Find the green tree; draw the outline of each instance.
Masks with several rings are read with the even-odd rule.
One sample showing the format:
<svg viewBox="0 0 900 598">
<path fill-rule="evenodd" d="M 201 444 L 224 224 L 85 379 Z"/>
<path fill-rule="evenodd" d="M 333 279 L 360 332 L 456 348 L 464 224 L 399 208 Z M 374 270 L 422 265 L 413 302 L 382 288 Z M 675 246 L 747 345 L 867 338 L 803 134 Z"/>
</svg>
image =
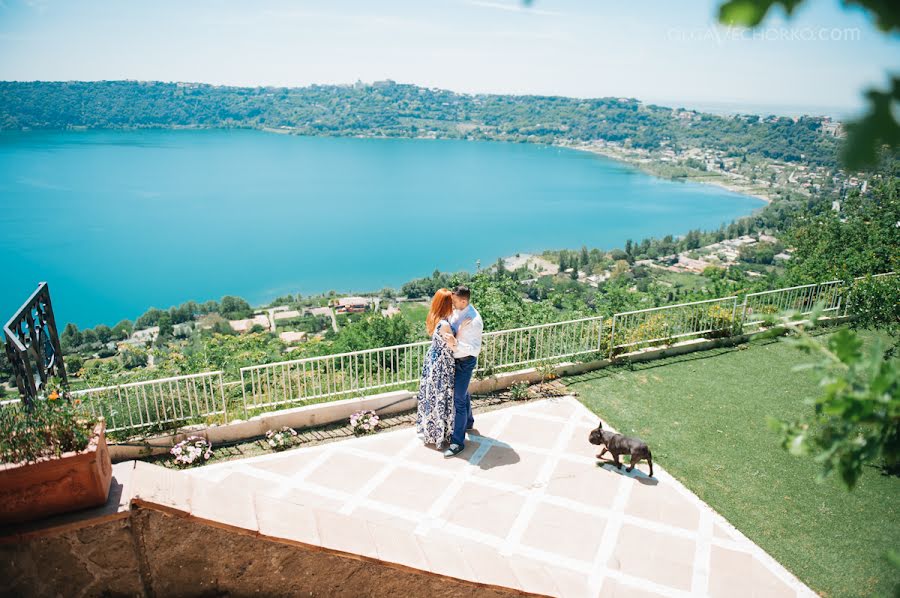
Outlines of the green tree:
<svg viewBox="0 0 900 598">
<path fill-rule="evenodd" d="M 167 313 L 163 313 L 158 320 L 159 332 L 157 339 L 157 343 L 167 340 L 172 338 L 174 325 L 171 316 Z"/>
<path fill-rule="evenodd" d="M 781 434 L 783 447 L 795 455 L 810 454 L 823 466 L 819 478 L 824 478 L 836 472 L 848 489 L 852 489 L 862 474 L 867 463 L 880 462 L 887 471 L 894 474 L 900 473 L 900 377 L 898 373 L 898 357 L 887 358 L 881 342 L 876 340 L 870 350 L 864 351 L 862 342 L 854 331 L 844 328 L 833 334 L 823 344 L 795 324 L 791 324 L 797 337 L 786 339 L 800 349 L 819 360 L 800 368 L 813 368 L 821 377 L 822 394 L 810 402 L 814 412 L 806 419 L 789 422 L 770 419 L 770 426 Z M 822 311 L 815 311 L 812 317 L 813 322 Z"/>
<path fill-rule="evenodd" d="M 110 327 L 104 324 L 100 324 L 94 329 L 100 342 L 105 343 L 109 342 L 112 337 L 112 331 Z"/>
<path fill-rule="evenodd" d="M 68 376 L 76 376 L 78 372 L 84 367 L 84 361 L 82 357 L 76 353 L 68 356 L 64 356 L 64 363 Z"/>
<path fill-rule="evenodd" d="M 795 251 L 787 267 L 788 276 L 795 282 L 802 283 L 818 282 L 830 279 L 847 279 L 868 274 L 876 274 L 900 269 L 900 227 L 896 227 L 900 219 L 900 197 L 896 181 L 888 181 L 877 185 L 870 197 L 862 197 L 857 193 L 850 194 L 842 205 L 840 214 L 830 210 L 802 218 L 787 236 Z"/>
<path fill-rule="evenodd" d="M 155 307 L 151 307 L 135 321 L 134 326 L 135 329 L 143 329 L 158 325 L 160 319 L 165 312 Z"/>
<path fill-rule="evenodd" d="M 847 125 L 847 138 L 842 155 L 844 162 L 849 169 L 856 170 L 877 165 L 882 146 L 887 145 L 892 152 L 900 148 L 900 125 L 895 118 L 900 101 L 900 77 L 894 76 L 888 90 L 869 89 L 866 94 L 869 104 L 867 113 L 858 120 Z M 719 7 L 719 19 L 723 24 L 756 27 L 762 23 L 770 9 L 779 4 L 789 16 L 805 0 L 728 0 Z M 900 10 L 897 3 L 884 0 L 844 0 L 844 4 L 858 6 L 873 16 L 877 27 L 884 33 L 892 35 L 900 31 Z"/>
<path fill-rule="evenodd" d="M 149 355 L 146 349 L 139 347 L 126 346 L 121 352 L 122 365 L 127 369 L 133 369 L 147 366 Z"/>
<path fill-rule="evenodd" d="M 82 338 L 82 343 L 86 345 L 96 345 L 99 341 L 97 333 L 92 329 L 87 328 L 83 331 L 81 336 Z"/>
<path fill-rule="evenodd" d="M 417 340 L 413 324 L 401 316 L 385 317 L 379 313 L 368 315 L 354 319 L 347 325 L 342 327 L 333 341 L 334 352 L 349 352 L 373 348 L 392 346 L 410 343 Z"/>
<path fill-rule="evenodd" d="M 130 320 L 125 319 L 116 324 L 112 329 L 112 338 L 118 340 L 126 340 L 133 330 L 133 326 Z"/>
<path fill-rule="evenodd" d="M 65 353 L 73 351 L 83 344 L 83 338 L 82 334 L 78 329 L 76 325 L 72 323 L 68 323 L 61 334 L 60 339 L 61 347 Z"/>
<path fill-rule="evenodd" d="M 249 317 L 252 313 L 252 308 L 245 300 L 239 297 L 229 296 L 224 296 L 220 303 L 221 316 L 230 320 L 243 319 Z"/>
</svg>

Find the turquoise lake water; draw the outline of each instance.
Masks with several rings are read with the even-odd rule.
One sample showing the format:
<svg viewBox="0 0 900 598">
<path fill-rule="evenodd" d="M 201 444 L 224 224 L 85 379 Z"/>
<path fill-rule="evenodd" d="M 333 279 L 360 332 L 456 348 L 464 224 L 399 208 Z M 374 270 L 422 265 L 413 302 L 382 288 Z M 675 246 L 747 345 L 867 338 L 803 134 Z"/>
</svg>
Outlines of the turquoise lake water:
<svg viewBox="0 0 900 598">
<path fill-rule="evenodd" d="M 299 137 L 244 130 L 204 130 L 196 131 L 114 131 L 0 133 L 0 286 L 0 320 L 5 321 L 43 280 L 49 283 L 59 326 L 71 321 L 83 327 L 135 318 L 152 306 L 163 308 L 189 300 L 204 301 L 232 293 L 259 304 L 281 294 L 376 290 L 439 270 L 474 270 L 476 259 L 489 266 L 498 257 L 553 248 L 622 247 L 626 240 L 714 228 L 761 207 L 761 201 L 706 185 L 661 180 L 614 161 L 583 152 L 536 145 L 486 142 Z"/>
</svg>

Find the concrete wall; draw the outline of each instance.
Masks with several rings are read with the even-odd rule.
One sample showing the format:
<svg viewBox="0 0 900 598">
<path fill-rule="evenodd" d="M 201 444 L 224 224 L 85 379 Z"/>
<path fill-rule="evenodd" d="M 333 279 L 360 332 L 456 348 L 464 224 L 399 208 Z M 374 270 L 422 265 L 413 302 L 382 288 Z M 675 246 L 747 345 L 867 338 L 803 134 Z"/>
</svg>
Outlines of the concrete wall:
<svg viewBox="0 0 900 598">
<path fill-rule="evenodd" d="M 192 518 L 147 508 L 136 508 L 119 518 L 72 530 L 53 531 L 15 544 L 0 544 L 0 595 L 27 597 L 64 596 L 287 596 L 396 598 L 400 596 L 427 596 L 435 598 L 500 598 L 523 594 L 517 591 L 485 587 L 455 579 L 289 543 L 267 539 L 251 533 L 241 533 L 204 524 Z"/>
</svg>

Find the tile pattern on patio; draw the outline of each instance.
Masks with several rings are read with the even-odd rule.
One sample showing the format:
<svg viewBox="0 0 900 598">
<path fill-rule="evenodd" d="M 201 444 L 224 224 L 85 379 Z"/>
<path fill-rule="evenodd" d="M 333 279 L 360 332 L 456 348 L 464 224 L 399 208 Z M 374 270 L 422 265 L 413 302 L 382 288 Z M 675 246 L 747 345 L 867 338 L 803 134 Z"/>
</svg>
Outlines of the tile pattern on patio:
<svg viewBox="0 0 900 598">
<path fill-rule="evenodd" d="M 463 547 L 468 553 L 463 563 L 490 563 L 492 577 L 502 579 L 504 566 L 523 589 L 563 596 L 815 596 L 808 588 L 655 463 L 655 479 L 647 476 L 644 462 L 631 474 L 608 465 L 598 466 L 587 435 L 596 424 L 596 417 L 573 397 L 562 397 L 480 414 L 463 453 L 447 461 L 440 452 L 423 446 L 410 428 L 324 445 L 207 466 L 188 472 L 192 476 L 214 483 L 219 492 L 230 487 L 273 499 L 368 521 L 395 538 L 396 550 L 402 552 L 403 539 L 417 536 L 433 546 Z M 553 588 L 527 587 L 527 568 L 533 562 L 552 572 Z M 398 555 L 398 562 L 422 557 Z M 566 591 L 566 579 L 571 580 L 572 591 Z"/>
</svg>

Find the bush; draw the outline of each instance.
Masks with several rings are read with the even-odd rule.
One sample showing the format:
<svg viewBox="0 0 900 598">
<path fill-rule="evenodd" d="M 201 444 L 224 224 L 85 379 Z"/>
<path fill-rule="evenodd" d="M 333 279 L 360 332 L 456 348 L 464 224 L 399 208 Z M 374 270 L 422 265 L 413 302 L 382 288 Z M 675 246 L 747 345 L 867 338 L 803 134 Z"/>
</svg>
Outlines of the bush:
<svg viewBox="0 0 900 598">
<path fill-rule="evenodd" d="M 113 349 L 105 348 L 99 350 L 97 354 L 99 358 L 107 358 L 115 356 L 117 352 Z"/>
<path fill-rule="evenodd" d="M 145 349 L 137 347 L 128 347 L 122 351 L 122 363 L 125 368 L 132 369 L 146 366 L 149 360 L 148 353 Z"/>
<path fill-rule="evenodd" d="M 354 413 L 350 418 L 350 424 L 353 429 L 354 434 L 359 435 L 367 434 L 375 431 L 379 424 L 379 416 L 373 411 L 369 410 L 365 410 Z"/>
<path fill-rule="evenodd" d="M 528 390 L 529 386 L 527 382 L 521 381 L 523 382 L 517 382 L 512 385 L 509 390 L 510 392 L 510 397 L 514 400 L 523 400 L 528 398 Z"/>
<path fill-rule="evenodd" d="M 669 337 L 670 337 L 669 327 L 665 316 L 660 313 L 649 315 L 640 325 L 626 335 L 626 343 L 632 346 L 631 348 L 637 347 L 647 342 L 661 343 L 667 345 L 671 344 Z"/>
<path fill-rule="evenodd" d="M 272 429 L 266 432 L 266 441 L 269 447 L 275 451 L 280 451 L 289 448 L 295 444 L 298 434 L 295 429 L 285 426 L 277 430 Z"/>
<path fill-rule="evenodd" d="M 85 417 L 79 406 L 80 400 L 72 400 L 57 391 L 52 391 L 45 399 L 37 399 L 30 410 L 22 405 L 9 405 L 0 409 L 0 462 L 5 463 L 34 462 L 40 458 L 51 457 L 58 457 L 67 452 L 84 450 L 88 444 L 95 421 Z"/>
<path fill-rule="evenodd" d="M 64 362 L 66 370 L 69 375 L 76 375 L 84 366 L 84 360 L 80 355 L 74 354 L 64 358 Z"/>
<path fill-rule="evenodd" d="M 189 467 L 201 464 L 211 458 L 212 454 L 211 450 L 212 446 L 210 442 L 204 438 L 197 436 L 193 436 L 175 445 L 170 451 L 174 458 L 175 465 L 179 467 Z"/>
<path fill-rule="evenodd" d="M 712 305 L 707 310 L 707 321 L 711 330 L 703 335 L 709 339 L 730 337 L 734 332 L 735 325 L 733 311 L 720 305 Z"/>
<path fill-rule="evenodd" d="M 848 295 L 848 305 L 850 313 L 855 316 L 857 326 L 864 328 L 877 328 L 886 326 L 890 327 L 900 325 L 900 276 L 896 275 L 876 277 L 868 277 L 851 285 Z"/>
</svg>

